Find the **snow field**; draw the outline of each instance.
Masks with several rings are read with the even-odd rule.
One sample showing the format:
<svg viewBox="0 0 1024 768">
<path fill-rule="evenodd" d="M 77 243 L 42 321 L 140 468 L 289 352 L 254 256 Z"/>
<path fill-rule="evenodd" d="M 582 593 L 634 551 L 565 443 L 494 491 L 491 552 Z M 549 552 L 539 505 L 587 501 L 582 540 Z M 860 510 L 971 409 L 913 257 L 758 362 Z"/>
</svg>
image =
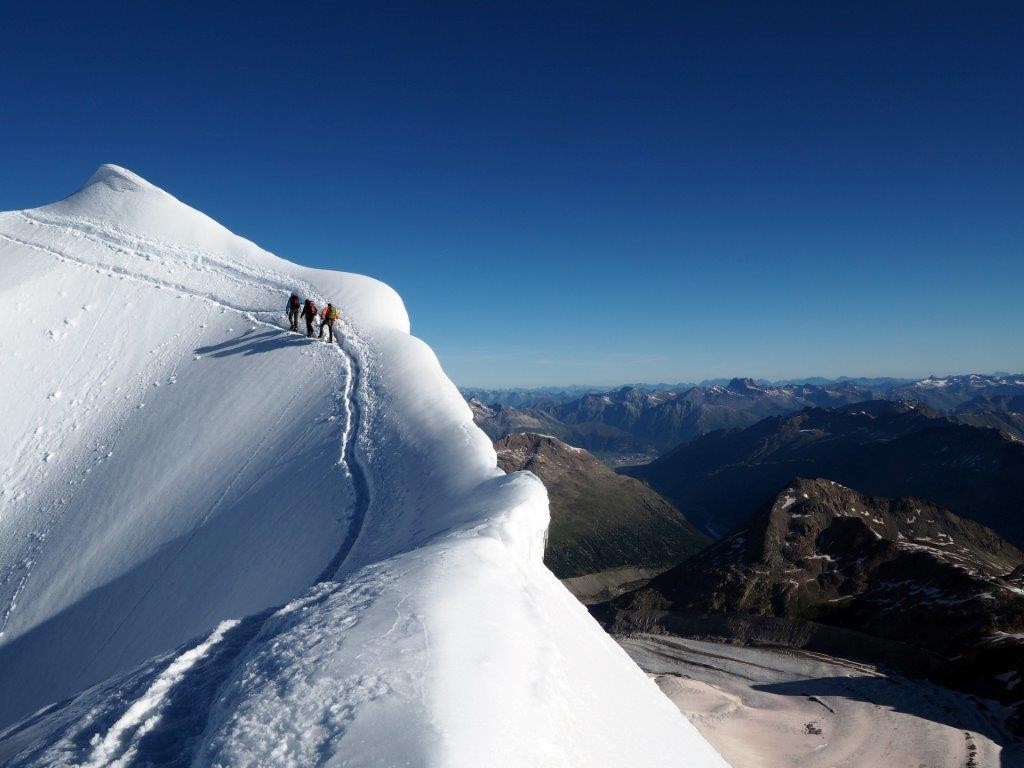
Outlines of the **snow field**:
<svg viewBox="0 0 1024 768">
<path fill-rule="evenodd" d="M 0 340 L 0 356 L 19 363 L 0 372 L 3 415 L 14 438 L 0 448 L 0 605 L 6 605 L 0 663 L 0 729 L 0 761 L 6 765 L 383 766 L 722 766 L 726 764 L 541 564 L 549 512 L 544 487 L 530 473 L 502 474 L 491 446 L 428 346 L 409 335 L 408 316 L 394 291 L 367 277 L 300 268 L 267 254 L 124 169 L 104 165 L 82 191 L 53 207 L 0 215 L 0 261 L 14 278 L 0 289 L 0 298 L 20 307 L 15 332 Z M 344 314 L 342 347 L 328 347 L 282 331 L 284 298 L 293 291 L 337 301 Z"/>
</svg>

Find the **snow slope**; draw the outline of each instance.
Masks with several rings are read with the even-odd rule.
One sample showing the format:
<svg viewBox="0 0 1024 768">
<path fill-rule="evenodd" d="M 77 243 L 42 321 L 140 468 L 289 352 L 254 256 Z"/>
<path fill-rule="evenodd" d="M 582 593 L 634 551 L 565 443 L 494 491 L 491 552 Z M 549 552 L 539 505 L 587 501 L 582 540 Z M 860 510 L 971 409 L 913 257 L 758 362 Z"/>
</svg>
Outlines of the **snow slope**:
<svg viewBox="0 0 1024 768">
<path fill-rule="evenodd" d="M 1 301 L 10 311 L 0 343 L 0 627 L 0 763 L 7 765 L 721 766 L 726 764 L 541 564 L 548 514 L 544 487 L 530 474 L 503 475 L 490 445 L 428 347 L 410 335 L 408 315 L 392 289 L 364 276 L 302 268 L 266 253 L 126 170 L 104 165 L 80 191 L 53 206 L 0 214 Z M 292 289 L 343 308 L 344 344 L 330 347 L 281 330 L 284 301 Z"/>
</svg>

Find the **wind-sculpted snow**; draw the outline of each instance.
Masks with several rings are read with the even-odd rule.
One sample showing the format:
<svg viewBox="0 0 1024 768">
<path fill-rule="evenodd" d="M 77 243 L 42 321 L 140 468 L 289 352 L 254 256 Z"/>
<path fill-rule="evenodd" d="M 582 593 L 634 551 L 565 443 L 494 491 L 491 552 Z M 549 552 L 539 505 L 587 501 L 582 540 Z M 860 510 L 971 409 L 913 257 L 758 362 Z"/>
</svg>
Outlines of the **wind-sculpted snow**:
<svg viewBox="0 0 1024 768">
<path fill-rule="evenodd" d="M 548 517 L 545 489 L 531 474 L 498 471 L 493 450 L 429 348 L 409 334 L 408 316 L 394 291 L 367 277 L 300 268 L 264 252 L 129 172 L 105 165 L 81 191 L 54 206 L 0 215 L 0 261 L 7 277 L 0 298 L 13 314 L 12 329 L 0 339 L 3 443 L 0 447 L 0 729 L 0 763 L 7 765 L 384 766 L 721 766 L 720 758 L 541 564 Z M 292 290 L 341 305 L 343 344 L 330 347 L 281 330 L 285 299 Z"/>
</svg>

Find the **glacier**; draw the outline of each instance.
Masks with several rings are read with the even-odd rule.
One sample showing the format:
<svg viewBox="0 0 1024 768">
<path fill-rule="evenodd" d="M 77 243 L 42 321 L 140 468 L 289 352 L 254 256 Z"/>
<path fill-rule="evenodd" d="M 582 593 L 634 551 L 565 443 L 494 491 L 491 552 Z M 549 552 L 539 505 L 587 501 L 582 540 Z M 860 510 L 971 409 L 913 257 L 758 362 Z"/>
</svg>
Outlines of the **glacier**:
<svg viewBox="0 0 1024 768">
<path fill-rule="evenodd" d="M 630 766 L 726 766 L 725 762 L 541 563 L 549 515 L 545 490 L 533 475 L 501 473 L 492 447 L 429 347 L 413 336 L 402 299 L 384 283 L 355 274 L 305 268 L 271 255 L 126 169 L 105 164 L 78 192 L 52 205 L 0 214 L 0 300 L 9 312 L 0 348 L 0 762 L 7 766 Z M 341 307 L 342 344 L 328 345 L 284 330 L 284 303 L 291 291 Z"/>
</svg>

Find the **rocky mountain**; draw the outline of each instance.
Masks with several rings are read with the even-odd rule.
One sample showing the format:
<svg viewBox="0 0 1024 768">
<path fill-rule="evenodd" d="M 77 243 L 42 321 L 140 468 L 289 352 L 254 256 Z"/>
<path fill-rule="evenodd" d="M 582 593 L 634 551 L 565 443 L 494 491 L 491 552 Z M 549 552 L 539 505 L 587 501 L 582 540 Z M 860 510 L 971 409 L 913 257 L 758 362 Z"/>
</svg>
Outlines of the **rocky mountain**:
<svg viewBox="0 0 1024 768">
<path fill-rule="evenodd" d="M 526 406 L 516 407 L 503 403 L 489 403 L 477 397 L 469 397 L 477 424 L 494 438 L 521 431 L 539 431 L 557 436 L 569 443 L 604 455 L 630 453 L 656 455 L 700 435 L 720 428 L 750 426 L 766 416 L 792 413 L 809 406 L 839 405 L 881 397 L 880 393 L 851 383 L 838 383 L 825 385 L 795 384 L 776 387 L 758 384 L 751 379 L 735 378 L 725 386 L 712 385 L 696 387 L 657 389 L 625 387 L 610 391 L 563 398 L 539 397 Z"/>
<path fill-rule="evenodd" d="M 566 427 L 553 417 L 542 411 L 530 408 L 520 409 L 507 405 L 497 404 L 490 406 L 475 398 L 471 398 L 468 402 L 475 422 L 493 440 L 515 433 L 536 432 L 560 436 L 568 431 Z"/>
<path fill-rule="evenodd" d="M 1015 395 L 980 395 L 959 406 L 955 412 L 955 419 L 962 423 L 993 428 L 1024 441 L 1024 393 Z"/>
<path fill-rule="evenodd" d="M 750 512 L 795 476 L 825 476 L 869 493 L 886 496 L 910 494 L 935 501 L 961 515 L 985 524 L 1016 544 L 1024 543 L 1024 444 L 993 430 L 956 423 L 923 406 L 904 402 L 874 401 L 835 408 L 811 408 L 792 415 L 771 417 L 744 429 L 721 430 L 699 437 L 646 466 L 628 468 L 622 471 L 644 480 L 669 499 L 701 529 L 719 537 L 745 521 Z"/>
<path fill-rule="evenodd" d="M 740 530 L 635 591 L 613 600 L 612 620 L 620 628 L 659 622 L 671 615 L 739 614 L 809 622 L 863 634 L 888 643 L 919 648 L 932 662 L 928 671 L 948 682 L 1006 701 L 1019 701 L 1024 692 L 1018 685 L 1024 674 L 1024 554 L 989 528 L 962 518 L 931 502 L 909 497 L 890 499 L 864 495 L 829 480 L 794 480 Z"/>
<path fill-rule="evenodd" d="M 499 466 L 507 472 L 530 470 L 543 481 L 548 491 L 551 520 L 545 554 L 545 564 L 561 579 L 576 580 L 569 584 L 585 591 L 613 589 L 624 582 L 634 582 L 678 563 L 703 548 L 711 541 L 693 526 L 667 501 L 643 483 L 616 474 L 588 452 L 568 445 L 552 437 L 528 433 L 506 436 L 495 443 Z M 579 577 L 589 576 L 606 573 L 602 578 L 579 581 Z"/>
<path fill-rule="evenodd" d="M 1014 396 L 1024 396 L 1024 374 L 965 374 L 941 377 L 932 376 L 926 379 L 893 387 L 888 394 L 888 398 L 911 400 L 923 403 L 936 410 L 946 413 L 955 413 L 959 407 L 978 397 Z"/>
</svg>

